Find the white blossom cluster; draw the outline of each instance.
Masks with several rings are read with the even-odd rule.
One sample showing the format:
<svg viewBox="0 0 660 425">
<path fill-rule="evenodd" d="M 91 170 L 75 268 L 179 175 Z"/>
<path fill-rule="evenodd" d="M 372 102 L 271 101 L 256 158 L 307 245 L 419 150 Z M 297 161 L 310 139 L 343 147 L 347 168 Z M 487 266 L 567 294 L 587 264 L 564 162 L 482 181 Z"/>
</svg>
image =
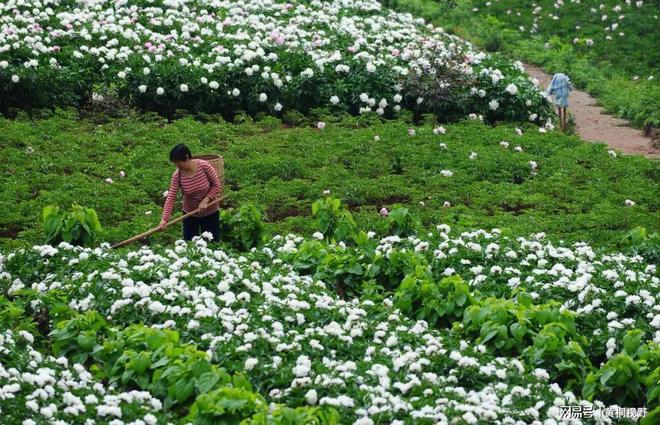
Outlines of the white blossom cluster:
<svg viewBox="0 0 660 425">
<path fill-rule="evenodd" d="M 358 0 L 295 2 L 216 0 L 168 0 L 161 2 L 130 2 L 126 0 L 89 0 L 82 2 L 54 0 L 8 0 L 0 3 L 0 80 L 10 90 L 15 84 L 30 84 L 44 80 L 50 84 L 58 78 L 79 72 L 98 79 L 95 83 L 113 84 L 146 104 L 164 97 L 179 99 L 185 94 L 265 106 L 277 112 L 289 107 L 286 100 L 301 95 L 301 86 L 325 84 L 329 81 L 344 81 L 341 92 L 334 87 L 314 88 L 332 93 L 322 100 L 327 106 L 348 105 L 361 112 L 373 111 L 381 115 L 388 111 L 399 111 L 406 95 L 397 80 L 411 72 L 446 68 L 467 77 L 477 75 L 486 54 L 474 52 L 470 44 L 412 16 L 383 8 L 378 0 Z M 498 79 L 478 81 L 487 85 L 476 87 L 478 97 L 484 97 L 501 80 L 502 88 L 497 90 L 507 96 L 525 98 L 532 95 L 531 85 L 495 71 Z M 102 101 L 104 95 L 94 92 L 92 99 Z M 521 83 L 531 86 L 523 93 Z M 381 87 L 374 91 L 372 82 Z"/>
<path fill-rule="evenodd" d="M 80 424 L 89 425 L 97 424 L 122 425 L 153 425 L 169 423 L 162 412 L 163 406 L 161 401 L 144 391 L 131 391 L 121 392 L 98 381 L 80 364 L 70 362 L 65 356 L 57 358 L 43 355 L 33 347 L 34 336 L 25 330 L 14 334 L 10 329 L 0 334 L 0 418 L 1 423 L 23 425 L 49 424 L 58 425 Z"/>
<path fill-rule="evenodd" d="M 31 252 L 38 261 L 47 261 L 51 272 L 33 282 L 6 275 L 13 287 L 29 287 L 43 293 L 55 289 L 68 294 L 71 307 L 80 311 L 95 309 L 119 326 L 139 321 L 152 326 L 178 329 L 184 340 L 196 344 L 230 372 L 245 371 L 254 382 L 265 382 L 268 401 L 333 406 L 341 412 L 345 423 L 415 423 L 424 419 L 437 423 L 464 422 L 559 424 L 560 406 L 585 403 L 550 381 L 546 370 L 529 368 L 516 358 L 501 358 L 479 343 L 460 339 L 447 330 L 431 330 L 425 321 L 413 321 L 401 315 L 388 297 L 382 303 L 340 299 L 324 282 L 296 273 L 285 258 L 295 252 L 305 239 L 291 235 L 275 237 L 266 247 L 244 255 L 231 255 L 223 250 L 211 250 L 200 237 L 189 245 L 179 240 L 173 249 L 152 249 L 145 247 L 121 255 L 110 251 L 75 248 L 62 243 L 52 257 L 39 260 L 46 247 L 36 246 Z M 491 277 L 517 278 L 515 285 L 527 284 L 522 261 L 550 271 L 539 276 L 551 276 L 554 283 L 567 274 L 559 264 L 603 263 L 592 267 L 582 266 L 598 283 L 604 270 L 615 269 L 616 276 L 633 276 L 620 268 L 641 260 L 618 256 L 600 257 L 583 244 L 570 249 L 541 242 L 539 238 L 517 241 L 516 251 L 499 238 L 499 231 L 465 233 L 452 240 L 449 226 L 442 225 L 437 228 L 443 242 L 431 245 L 420 239 L 394 236 L 382 239 L 377 250 L 385 255 L 393 250 L 422 246 L 418 251 L 444 261 L 463 256 L 447 273 L 454 274 L 460 267 L 472 269 L 471 285 L 483 287 Z M 558 292 L 546 293 L 539 277 L 537 296 L 558 296 L 569 283 L 562 281 Z M 646 279 L 649 271 L 635 274 L 637 280 Z M 73 260 L 80 260 L 73 268 L 67 265 Z M 487 265 L 498 260 L 500 265 Z M 570 290 L 570 299 L 577 298 Z"/>
</svg>

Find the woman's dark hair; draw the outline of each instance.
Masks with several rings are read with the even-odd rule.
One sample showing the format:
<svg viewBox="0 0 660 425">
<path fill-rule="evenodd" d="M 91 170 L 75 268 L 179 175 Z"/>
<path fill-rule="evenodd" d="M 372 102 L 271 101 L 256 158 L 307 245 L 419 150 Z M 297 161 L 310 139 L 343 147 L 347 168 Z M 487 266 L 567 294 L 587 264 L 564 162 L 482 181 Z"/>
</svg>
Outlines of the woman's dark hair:
<svg viewBox="0 0 660 425">
<path fill-rule="evenodd" d="M 174 146 L 170 152 L 170 161 L 186 161 L 192 158 L 192 154 L 189 148 L 184 144 L 178 144 Z"/>
</svg>

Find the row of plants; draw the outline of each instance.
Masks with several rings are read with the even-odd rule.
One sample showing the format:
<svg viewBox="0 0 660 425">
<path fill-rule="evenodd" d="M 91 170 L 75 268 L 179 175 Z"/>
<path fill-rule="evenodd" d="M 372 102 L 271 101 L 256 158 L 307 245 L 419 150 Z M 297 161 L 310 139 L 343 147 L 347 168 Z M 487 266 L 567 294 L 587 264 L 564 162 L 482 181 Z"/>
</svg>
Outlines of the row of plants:
<svg viewBox="0 0 660 425">
<path fill-rule="evenodd" d="M 623 233 L 645 226 L 649 236 L 658 232 L 657 163 L 638 157 L 622 156 L 599 145 L 589 144 L 554 132 L 542 133 L 532 125 L 502 125 L 493 128 L 473 120 L 441 127 L 431 120 L 420 126 L 406 120 L 363 122 L 352 118 L 336 122 L 326 112 L 317 118 L 327 124 L 323 130 L 304 126 L 284 129 L 281 121 L 268 116 L 261 121 L 232 124 L 223 121 L 204 123 L 187 117 L 166 126 L 162 121 L 131 118 L 98 125 L 92 122 L 59 115 L 41 121 L 0 120 L 0 155 L 6 159 L 7 172 L 0 175 L 0 208 L 0 240 L 3 246 L 23 246 L 45 242 L 41 211 L 49 205 L 60 206 L 58 217 L 74 203 L 95 210 L 102 228 L 96 232 L 96 241 L 114 243 L 157 226 L 162 211 L 163 195 L 174 169 L 166 156 L 174 141 L 188 144 L 194 153 L 218 153 L 225 158 L 226 195 L 222 210 L 253 204 L 261 210 L 266 232 L 274 234 L 292 231 L 310 236 L 317 229 L 311 224 L 311 205 L 325 190 L 346 202 L 358 226 L 383 235 L 393 233 L 381 212 L 402 204 L 428 229 L 438 222 L 446 222 L 458 229 L 497 228 L 517 234 L 532 234 L 542 229 L 554 238 L 616 247 Z M 144 243 L 173 243 L 181 230 L 175 226 Z M 46 226 L 47 235 L 58 229 L 74 230 L 58 218 Z M 223 224 L 232 220 L 226 215 Z"/>
<path fill-rule="evenodd" d="M 307 406 L 332 406 L 340 413 L 340 423 L 434 423 L 445 420 L 500 423 L 561 418 L 560 406 L 581 403 L 596 410 L 606 408 L 600 399 L 653 412 L 658 404 L 652 396 L 642 403 L 641 392 L 657 393 L 656 383 L 647 378 L 656 373 L 658 352 L 653 333 L 657 320 L 641 314 L 639 323 L 627 329 L 613 329 L 603 337 L 615 339 L 610 359 L 602 368 L 588 366 L 588 361 L 577 356 L 584 345 L 578 311 L 563 312 L 525 278 L 532 275 L 505 253 L 516 248 L 521 260 L 548 250 L 548 270 L 558 270 L 561 264 L 581 271 L 584 261 L 599 269 L 591 283 L 599 288 L 603 283 L 599 275 L 618 263 L 617 273 L 637 272 L 638 295 L 646 290 L 657 296 L 657 284 L 639 260 L 622 256 L 595 256 L 583 247 L 555 247 L 538 239 L 509 242 L 485 231 L 444 238 L 450 231 L 444 228 L 433 237 L 413 238 L 392 249 L 396 236 L 372 241 L 391 256 L 380 264 L 396 269 L 395 261 L 406 253 L 429 254 L 422 246 L 447 251 L 457 265 L 470 260 L 472 268 L 479 264 L 464 252 L 443 247 L 441 241 L 453 240 L 475 253 L 473 244 L 501 244 L 501 254 L 490 259 L 504 269 L 517 269 L 530 288 L 528 295 L 489 298 L 472 278 L 463 282 L 436 262 L 432 267 L 414 267 L 391 297 L 365 280 L 360 298 L 337 296 L 333 279 L 322 280 L 298 273 L 295 259 L 311 243 L 326 243 L 294 236 L 276 237 L 257 249 L 238 254 L 210 248 L 205 240 L 177 244 L 172 249 L 157 247 L 117 252 L 77 247 L 64 243 L 3 254 L 0 263 L 2 289 L 17 305 L 56 313 L 61 304 L 85 314 L 99 325 L 80 326 L 81 318 L 62 322 L 51 335 L 53 346 L 73 357 L 84 351 L 94 373 L 166 396 L 168 379 L 155 380 L 157 372 L 173 366 L 161 364 L 169 351 L 149 348 L 148 337 L 161 347 L 176 346 L 179 353 L 197 353 L 230 375 L 243 374 L 267 403 L 283 403 L 292 408 Z M 594 374 L 586 384 L 569 383 L 578 367 Z M 329 251 L 351 250 L 355 241 L 326 244 Z M 421 287 L 437 284 L 439 291 L 423 292 L 427 298 L 418 298 Z M 176 384 L 198 388 L 200 380 L 190 379 Z M 575 295 L 566 296 L 553 295 L 554 300 L 568 304 Z M 96 312 L 120 331 L 109 332 Z M 615 306 L 606 313 L 620 313 L 623 322 L 625 310 Z M 627 365 L 636 373 L 624 383 Z M 435 273 L 446 274 L 447 280 L 437 279 Z M 486 406 L 479 402 L 486 396 L 491 402 Z M 176 401 L 166 412 L 176 413 Z M 148 327 L 130 326 L 138 321 Z M 621 359 L 632 358 L 632 366 Z M 611 291 L 598 297 L 612 297 Z M 604 313 L 595 312 L 592 321 Z"/>
<path fill-rule="evenodd" d="M 151 3 L 135 5 L 105 1 L 94 4 L 75 5 L 65 2 L 49 7 L 37 7 L 35 14 L 33 4 L 3 4 L 5 30 L 0 37 L 0 110 L 82 106 L 86 110 L 124 110 L 127 105 L 173 117 L 177 109 L 234 117 L 240 111 L 278 115 L 294 110 L 306 113 L 317 107 L 329 107 L 336 113 L 360 114 L 368 111 L 393 118 L 403 108 L 423 112 L 433 112 L 444 120 L 455 120 L 474 112 L 492 120 L 511 119 L 526 120 L 533 114 L 535 123 L 544 125 L 548 117 L 548 103 L 524 72 L 509 61 L 473 51 L 469 44 L 409 16 L 383 8 L 376 0 L 363 1 L 274 3 L 258 1 L 247 4 L 237 1 L 219 4 L 188 0 L 185 7 Z"/>
</svg>

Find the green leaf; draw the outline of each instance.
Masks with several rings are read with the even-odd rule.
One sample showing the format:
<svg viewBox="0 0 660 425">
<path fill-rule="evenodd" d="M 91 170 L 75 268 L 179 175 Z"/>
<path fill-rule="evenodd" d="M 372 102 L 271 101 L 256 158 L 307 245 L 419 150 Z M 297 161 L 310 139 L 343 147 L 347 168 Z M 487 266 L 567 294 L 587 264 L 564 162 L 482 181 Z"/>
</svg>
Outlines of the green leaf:
<svg viewBox="0 0 660 425">
<path fill-rule="evenodd" d="M 213 389 L 218 382 L 219 382 L 220 378 L 215 372 L 208 372 L 201 375 L 198 379 L 197 386 L 200 394 L 206 393 Z"/>
</svg>

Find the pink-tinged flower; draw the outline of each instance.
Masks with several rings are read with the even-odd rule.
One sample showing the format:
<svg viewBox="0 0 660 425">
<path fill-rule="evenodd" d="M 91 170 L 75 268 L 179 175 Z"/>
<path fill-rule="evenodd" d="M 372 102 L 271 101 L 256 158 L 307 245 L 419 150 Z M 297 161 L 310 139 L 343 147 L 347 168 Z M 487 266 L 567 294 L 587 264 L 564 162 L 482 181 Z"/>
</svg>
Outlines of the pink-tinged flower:
<svg viewBox="0 0 660 425">
<path fill-rule="evenodd" d="M 325 128 L 326 124 L 325 122 L 319 121 L 317 124 L 317 128 L 321 130 Z"/>
<path fill-rule="evenodd" d="M 354 46 L 349 46 L 347 50 L 352 53 L 355 53 L 357 50 L 358 49 Z"/>
<path fill-rule="evenodd" d="M 53 52 L 59 52 L 61 49 L 61 47 L 56 45 L 54 46 L 52 46 L 51 49 Z"/>
<path fill-rule="evenodd" d="M 395 48 L 391 52 L 392 56 L 395 56 L 396 57 L 400 55 L 400 50 Z"/>
<path fill-rule="evenodd" d="M 388 216 L 389 214 L 389 210 L 388 212 L 387 208 L 383 207 L 382 209 L 381 207 L 380 214 L 383 216 Z"/>
<path fill-rule="evenodd" d="M 119 176 L 122 178 L 126 177 L 126 173 L 122 170 L 119 172 Z"/>
</svg>

